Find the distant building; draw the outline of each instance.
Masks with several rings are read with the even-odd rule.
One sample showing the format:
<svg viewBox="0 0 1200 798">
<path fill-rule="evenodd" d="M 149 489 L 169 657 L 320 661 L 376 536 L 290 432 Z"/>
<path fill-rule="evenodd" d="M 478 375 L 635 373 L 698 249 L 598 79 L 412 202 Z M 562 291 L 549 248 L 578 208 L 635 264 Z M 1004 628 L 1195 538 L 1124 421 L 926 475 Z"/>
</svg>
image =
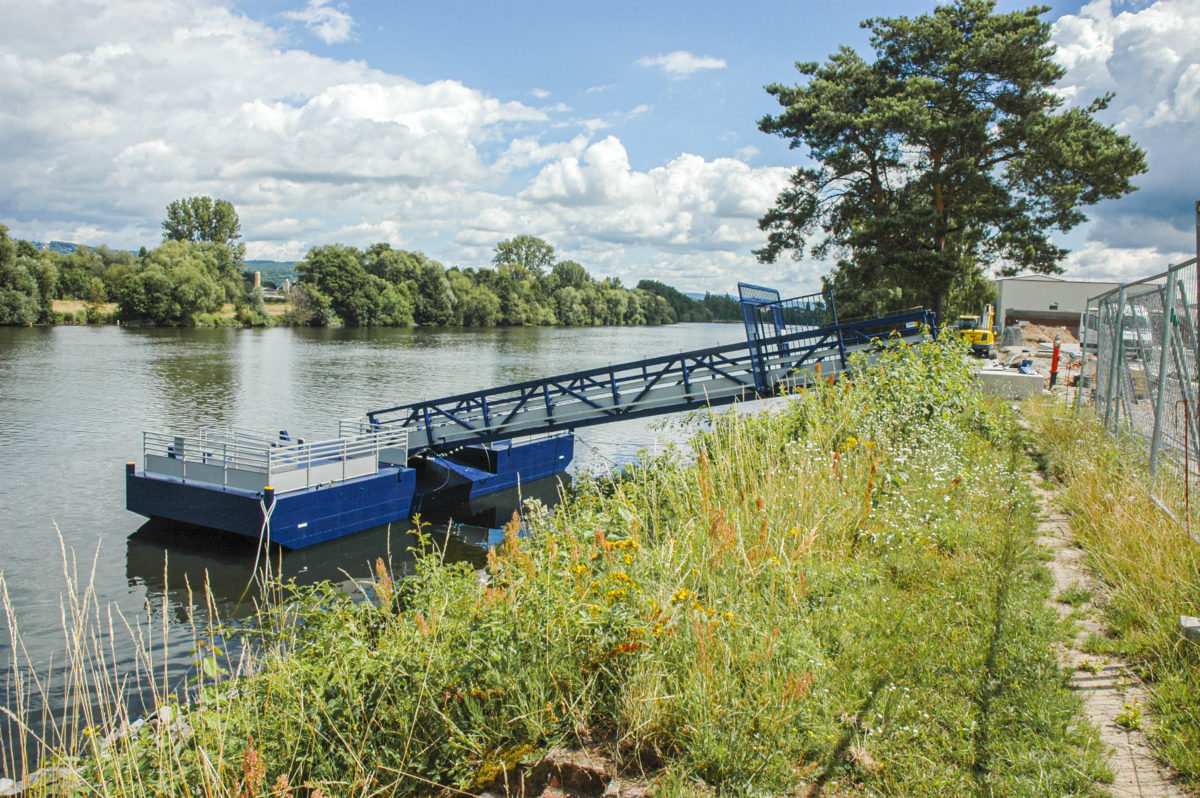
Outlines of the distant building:
<svg viewBox="0 0 1200 798">
<path fill-rule="evenodd" d="M 996 327 L 1001 328 L 1023 321 L 1050 326 L 1063 326 L 1078 335 L 1079 317 L 1086 307 L 1088 299 L 1118 287 L 1120 283 L 1077 280 L 1069 280 L 1047 275 L 1026 275 L 995 280 L 997 293 L 996 312 Z"/>
</svg>

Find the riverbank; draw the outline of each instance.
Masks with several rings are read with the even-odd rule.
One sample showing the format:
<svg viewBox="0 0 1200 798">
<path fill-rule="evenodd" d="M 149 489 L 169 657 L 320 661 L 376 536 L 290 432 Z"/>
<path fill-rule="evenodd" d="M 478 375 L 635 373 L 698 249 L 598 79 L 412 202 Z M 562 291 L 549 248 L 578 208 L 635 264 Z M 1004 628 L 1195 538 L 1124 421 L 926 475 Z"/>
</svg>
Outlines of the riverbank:
<svg viewBox="0 0 1200 798">
<path fill-rule="evenodd" d="M 167 724 L 147 724 L 102 746 L 108 727 L 84 730 L 84 758 L 71 763 L 93 788 L 107 794 L 211 792 L 253 794 L 303 792 L 416 794 L 436 787 L 473 793 L 533 778 L 550 748 L 586 749 L 661 795 L 692 794 L 706 785 L 727 794 L 780 794 L 818 788 L 828 793 L 1098 795 L 1108 771 L 1094 730 L 1077 722 L 1078 700 L 1066 687 L 1051 650 L 1062 629 L 1046 603 L 1049 580 L 1032 547 L 1034 524 L 1019 432 L 1008 412 L 978 395 L 955 345 L 940 344 L 887 352 L 885 368 L 868 368 L 854 381 L 809 391 L 773 414 L 721 417 L 695 441 L 696 463 L 668 454 L 640 461 L 617 480 L 579 480 L 554 514 L 530 505 L 523 519 L 529 536 L 510 535 L 490 558 L 486 584 L 466 565 L 444 565 L 433 553 L 419 557 L 414 578 L 393 581 L 384 567 L 356 599 L 329 587 L 298 588 L 263 613 L 253 672 L 231 683 L 207 677 L 231 665 L 202 645 L 201 700 Z"/>
</svg>

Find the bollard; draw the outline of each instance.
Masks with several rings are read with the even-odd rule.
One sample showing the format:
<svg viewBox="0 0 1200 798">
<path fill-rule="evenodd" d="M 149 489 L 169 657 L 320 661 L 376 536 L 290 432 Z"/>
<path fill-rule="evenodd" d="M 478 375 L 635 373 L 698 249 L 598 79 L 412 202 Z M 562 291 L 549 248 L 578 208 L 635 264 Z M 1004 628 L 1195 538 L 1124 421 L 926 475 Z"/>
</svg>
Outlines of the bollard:
<svg viewBox="0 0 1200 798">
<path fill-rule="evenodd" d="M 134 476 L 136 469 L 136 462 L 126 462 L 125 466 L 126 466 L 125 470 L 126 476 Z"/>
<path fill-rule="evenodd" d="M 275 489 L 271 486 L 265 486 L 263 490 L 263 499 L 264 505 L 270 512 L 275 500 Z"/>
<path fill-rule="evenodd" d="M 1051 362 L 1049 384 L 1052 390 L 1055 386 L 1057 379 L 1060 355 L 1061 337 L 1059 334 L 1054 337 L 1052 358 Z"/>
</svg>

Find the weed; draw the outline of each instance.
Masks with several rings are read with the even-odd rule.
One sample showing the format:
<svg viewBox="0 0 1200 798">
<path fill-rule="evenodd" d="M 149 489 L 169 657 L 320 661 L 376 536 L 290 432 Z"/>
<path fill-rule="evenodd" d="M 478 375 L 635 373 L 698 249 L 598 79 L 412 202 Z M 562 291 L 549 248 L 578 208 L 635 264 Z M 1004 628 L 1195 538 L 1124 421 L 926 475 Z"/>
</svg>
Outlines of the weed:
<svg viewBox="0 0 1200 798">
<path fill-rule="evenodd" d="M 448 564 L 419 547 L 413 576 L 397 581 L 380 568 L 373 585 L 351 596 L 332 585 L 276 585 L 243 638 L 252 667 L 203 673 L 211 649 L 201 649 L 198 700 L 180 710 L 175 732 L 148 723 L 101 746 L 52 745 L 96 792 L 119 795 L 317 793 L 406 795 L 481 791 L 495 785 L 516 785 L 550 746 L 588 741 L 609 750 L 620 768 L 660 762 L 652 779 L 659 794 L 800 794 L 808 787 L 831 794 L 1060 796 L 1096 794 L 1106 770 L 1095 733 L 1077 722 L 1078 706 L 1050 652 L 1058 624 L 1036 554 L 1033 510 L 1013 418 L 976 391 L 959 341 L 890 346 L 854 363 L 851 380 L 817 384 L 768 413 L 712 415 L 694 440 L 694 462 L 673 451 L 640 461 L 615 478 L 578 478 L 554 512 L 531 502 L 489 559 L 486 585 L 466 564 Z"/>
<path fill-rule="evenodd" d="M 1078 608 L 1088 603 L 1091 599 L 1093 594 L 1091 590 L 1084 587 L 1078 584 L 1059 592 L 1056 597 L 1057 601 Z"/>
<path fill-rule="evenodd" d="M 1200 548 L 1187 536 L 1183 478 L 1164 465 L 1155 479 L 1146 471 L 1144 441 L 1127 436 L 1111 437 L 1088 409 L 1065 425 L 1054 417 L 1062 412 L 1061 406 L 1051 402 L 1033 402 L 1026 408 L 1035 439 L 1058 466 L 1062 484 L 1058 499 L 1071 517 L 1071 533 L 1086 553 L 1088 564 L 1104 585 L 1100 609 L 1110 636 L 1091 635 L 1085 649 L 1100 655 L 1122 655 L 1146 682 L 1151 694 L 1147 707 L 1157 717 L 1151 740 L 1157 754 L 1192 782 L 1200 777 L 1200 648 L 1179 638 L 1178 616 L 1195 614 L 1196 596 L 1200 594 Z M 1196 510 L 1193 506 L 1190 524 L 1199 529 Z M 1140 717 L 1140 709 L 1127 715 L 1132 721 Z"/>
</svg>

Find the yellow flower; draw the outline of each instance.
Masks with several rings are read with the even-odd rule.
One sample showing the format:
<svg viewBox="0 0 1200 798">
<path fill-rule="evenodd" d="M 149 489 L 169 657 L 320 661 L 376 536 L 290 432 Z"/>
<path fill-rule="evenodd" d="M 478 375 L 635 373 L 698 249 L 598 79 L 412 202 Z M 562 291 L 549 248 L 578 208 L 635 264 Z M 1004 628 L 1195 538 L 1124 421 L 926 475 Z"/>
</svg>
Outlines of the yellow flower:
<svg viewBox="0 0 1200 798">
<path fill-rule="evenodd" d="M 694 592 L 686 588 L 678 589 L 673 596 L 673 600 L 677 602 L 682 602 L 687 601 L 695 596 Z"/>
</svg>

